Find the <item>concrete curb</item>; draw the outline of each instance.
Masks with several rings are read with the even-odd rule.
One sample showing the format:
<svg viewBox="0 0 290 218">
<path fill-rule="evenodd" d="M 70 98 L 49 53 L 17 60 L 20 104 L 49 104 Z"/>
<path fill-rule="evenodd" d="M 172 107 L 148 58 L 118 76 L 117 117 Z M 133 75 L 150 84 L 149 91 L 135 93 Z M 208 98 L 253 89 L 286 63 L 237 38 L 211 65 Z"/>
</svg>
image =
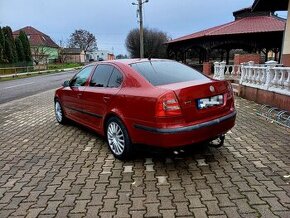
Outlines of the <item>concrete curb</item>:
<svg viewBox="0 0 290 218">
<path fill-rule="evenodd" d="M 12 78 L 24 75 L 29 75 L 40 74 L 53 72 L 56 73 L 69 71 L 81 69 L 83 67 L 76 67 L 74 68 L 59 69 L 49 70 L 38 71 L 32 72 L 20 73 L 12 74 L 4 75 L 0 75 L 0 81 L 1 79 L 2 78 L 8 78 L 12 77 Z"/>
</svg>

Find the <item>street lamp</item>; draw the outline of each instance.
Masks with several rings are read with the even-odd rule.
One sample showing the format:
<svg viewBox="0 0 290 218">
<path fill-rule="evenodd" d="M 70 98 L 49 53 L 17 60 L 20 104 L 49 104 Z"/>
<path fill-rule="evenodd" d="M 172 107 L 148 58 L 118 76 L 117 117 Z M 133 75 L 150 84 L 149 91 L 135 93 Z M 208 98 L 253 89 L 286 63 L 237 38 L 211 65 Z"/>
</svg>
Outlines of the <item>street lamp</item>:
<svg viewBox="0 0 290 218">
<path fill-rule="evenodd" d="M 143 4 L 147 3 L 150 1 L 148 0 L 143 1 L 141 0 L 137 0 L 137 3 L 133 2 L 132 5 L 138 6 L 137 13 L 139 14 L 139 18 L 140 30 L 139 28 L 140 36 L 140 58 L 144 58 L 144 39 L 143 22 Z"/>
</svg>

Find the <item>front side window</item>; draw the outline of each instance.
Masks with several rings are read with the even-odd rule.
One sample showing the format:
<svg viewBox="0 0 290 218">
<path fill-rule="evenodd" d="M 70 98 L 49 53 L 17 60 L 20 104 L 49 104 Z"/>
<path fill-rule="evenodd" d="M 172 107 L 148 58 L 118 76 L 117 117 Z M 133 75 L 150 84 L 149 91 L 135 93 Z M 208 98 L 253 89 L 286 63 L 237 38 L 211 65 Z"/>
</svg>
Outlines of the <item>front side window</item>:
<svg viewBox="0 0 290 218">
<path fill-rule="evenodd" d="M 123 78 L 122 73 L 117 69 L 115 67 L 110 78 L 108 85 L 108 87 L 112 88 L 116 88 L 120 86 L 123 80 Z"/>
<path fill-rule="evenodd" d="M 97 87 L 107 87 L 108 85 L 109 79 L 111 75 L 114 68 L 113 66 L 109 65 L 101 64 L 103 65 L 98 65 L 92 77 L 90 84 L 90 86 Z"/>
<path fill-rule="evenodd" d="M 199 72 L 183 64 L 178 63 L 178 62 L 166 60 L 164 61 L 156 61 L 152 60 L 154 61 L 148 61 L 136 63 L 131 65 L 135 70 L 148 80 L 151 84 L 155 86 L 183 82 L 195 80 L 209 80 L 208 78 L 203 75 Z"/>
<path fill-rule="evenodd" d="M 89 77 L 91 72 L 94 67 L 95 66 L 89 66 L 83 69 L 77 74 L 74 77 L 71 81 L 71 86 L 84 86 L 86 82 Z"/>
</svg>

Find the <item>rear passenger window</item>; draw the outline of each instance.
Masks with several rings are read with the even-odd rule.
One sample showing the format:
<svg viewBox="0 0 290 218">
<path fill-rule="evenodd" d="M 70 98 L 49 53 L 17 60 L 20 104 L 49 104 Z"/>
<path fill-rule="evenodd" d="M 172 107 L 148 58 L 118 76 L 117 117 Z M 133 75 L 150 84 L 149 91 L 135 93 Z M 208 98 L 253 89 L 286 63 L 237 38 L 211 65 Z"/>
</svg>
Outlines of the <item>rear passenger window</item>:
<svg viewBox="0 0 290 218">
<path fill-rule="evenodd" d="M 116 88 L 120 86 L 123 80 L 123 78 L 122 74 L 118 69 L 114 68 L 113 72 L 110 78 L 108 85 L 108 87 L 112 88 Z"/>
<path fill-rule="evenodd" d="M 109 65 L 105 65 L 101 64 L 103 65 L 98 65 L 92 77 L 90 84 L 90 86 L 99 87 L 107 87 L 109 80 L 110 77 L 114 68 L 113 66 Z"/>
</svg>

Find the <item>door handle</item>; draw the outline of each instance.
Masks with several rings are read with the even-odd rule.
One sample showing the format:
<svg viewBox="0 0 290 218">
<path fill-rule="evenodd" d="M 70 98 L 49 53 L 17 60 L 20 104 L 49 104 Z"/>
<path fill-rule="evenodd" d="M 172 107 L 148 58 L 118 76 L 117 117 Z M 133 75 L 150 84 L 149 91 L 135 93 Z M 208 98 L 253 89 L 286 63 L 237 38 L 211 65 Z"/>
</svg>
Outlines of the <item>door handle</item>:
<svg viewBox="0 0 290 218">
<path fill-rule="evenodd" d="M 79 99 L 82 95 L 82 93 L 78 93 L 77 96 Z"/>
<path fill-rule="evenodd" d="M 109 96 L 104 96 L 103 98 L 104 102 L 108 103 L 107 102 L 111 99 L 110 98 Z"/>
</svg>

